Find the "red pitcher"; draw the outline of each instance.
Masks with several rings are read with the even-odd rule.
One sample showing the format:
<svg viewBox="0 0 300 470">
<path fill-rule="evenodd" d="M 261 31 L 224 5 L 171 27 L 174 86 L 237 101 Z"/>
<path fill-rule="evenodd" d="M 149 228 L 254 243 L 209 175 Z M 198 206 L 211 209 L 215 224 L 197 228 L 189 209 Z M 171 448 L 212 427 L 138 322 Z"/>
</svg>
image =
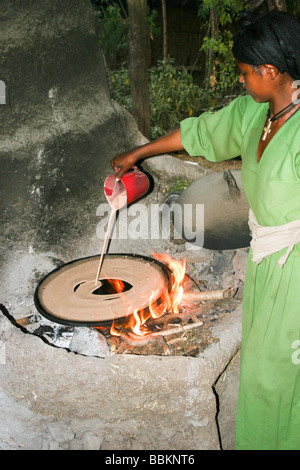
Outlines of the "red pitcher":
<svg viewBox="0 0 300 470">
<path fill-rule="evenodd" d="M 119 209 L 135 201 L 147 193 L 150 186 L 149 180 L 146 174 L 141 171 L 136 167 L 133 167 L 133 169 L 125 173 L 119 181 L 116 181 L 116 177 L 114 174 L 107 177 L 104 184 L 104 193 L 110 205 L 116 209 Z"/>
</svg>

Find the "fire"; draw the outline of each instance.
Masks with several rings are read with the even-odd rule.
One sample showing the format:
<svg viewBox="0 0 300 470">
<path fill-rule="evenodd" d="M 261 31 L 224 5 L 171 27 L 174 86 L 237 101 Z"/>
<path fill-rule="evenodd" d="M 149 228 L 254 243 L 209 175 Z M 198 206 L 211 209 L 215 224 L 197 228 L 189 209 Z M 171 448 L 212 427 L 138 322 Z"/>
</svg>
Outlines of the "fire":
<svg viewBox="0 0 300 470">
<path fill-rule="evenodd" d="M 184 280 L 186 269 L 186 261 L 184 260 L 180 262 L 171 258 L 171 256 L 164 254 L 161 255 L 155 254 L 155 258 L 161 261 L 166 263 L 169 268 L 171 272 L 171 281 L 172 283 L 170 293 L 170 301 L 171 309 L 175 314 L 179 314 L 179 307 L 182 299 L 183 293 L 183 288 L 182 284 Z M 170 310 L 170 308 L 167 309 Z"/>
<path fill-rule="evenodd" d="M 113 323 L 110 330 L 111 335 L 117 336 L 121 336 L 121 332 L 120 334 L 116 328 L 115 329 L 114 321 Z"/>
<path fill-rule="evenodd" d="M 147 329 L 142 325 L 145 323 L 146 319 L 144 318 L 142 314 L 141 316 L 138 310 L 134 310 L 134 311 L 130 318 L 128 323 L 128 327 L 131 328 L 134 333 L 138 336 L 142 336 L 147 333 Z M 147 320 L 149 317 L 148 315 Z"/>
<path fill-rule="evenodd" d="M 109 284 L 111 285 L 116 292 L 120 293 L 124 291 L 124 284 L 121 280 L 117 279 L 108 279 Z"/>
<path fill-rule="evenodd" d="M 167 254 L 158 254 L 152 253 L 157 260 L 166 264 L 170 271 L 171 275 L 171 285 L 170 290 L 167 286 L 161 297 L 159 304 L 153 300 L 156 293 L 152 292 L 149 299 L 149 309 L 140 311 L 135 310 L 129 319 L 126 326 L 132 330 L 136 335 L 141 336 L 147 334 L 147 329 L 144 325 L 149 318 L 151 317 L 155 319 L 160 317 L 167 312 L 178 314 L 183 294 L 183 283 L 186 271 L 186 260 L 181 261 L 175 260 Z M 111 330 L 111 334 L 120 336 L 120 334 L 113 323 Z M 118 288 L 115 284 L 114 287 L 118 292 L 123 292 L 123 287 Z"/>
</svg>

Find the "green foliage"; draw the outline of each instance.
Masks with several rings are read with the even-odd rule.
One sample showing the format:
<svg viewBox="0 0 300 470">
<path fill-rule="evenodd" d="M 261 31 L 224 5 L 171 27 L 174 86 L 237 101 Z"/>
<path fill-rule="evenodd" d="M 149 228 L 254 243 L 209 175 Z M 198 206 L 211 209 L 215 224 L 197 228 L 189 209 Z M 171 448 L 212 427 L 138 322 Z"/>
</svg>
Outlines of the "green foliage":
<svg viewBox="0 0 300 470">
<path fill-rule="evenodd" d="M 224 26 L 234 22 L 237 18 L 240 11 L 245 8 L 245 0 L 199 0 L 198 15 L 203 18 L 207 19 L 211 8 L 216 8 L 217 13 L 219 22 L 220 25 Z"/>
<path fill-rule="evenodd" d="M 165 61 L 158 61 L 157 67 L 150 69 L 149 78 L 150 103 L 151 123 L 151 139 L 159 137 L 177 126 L 180 121 L 186 117 L 194 115 L 198 113 L 203 102 L 203 92 L 200 87 L 193 82 L 193 78 L 185 69 L 181 70 L 177 70 L 174 66 L 174 60 L 170 58 Z M 111 78 L 114 90 L 114 99 L 131 112 L 131 99 L 130 80 L 128 71 L 123 64 L 119 70 L 111 73 Z"/>
<path fill-rule="evenodd" d="M 299 19 L 300 19 L 300 4 L 299 0 L 286 0 L 287 7 L 287 11 L 293 14 Z"/>
<path fill-rule="evenodd" d="M 113 87 L 113 91 L 114 99 L 130 112 L 131 112 L 132 106 L 131 91 L 130 84 L 130 80 L 128 68 L 127 69 L 126 64 L 122 64 L 120 68 L 114 71 L 110 71 L 110 75 L 111 81 Z"/>
<path fill-rule="evenodd" d="M 210 83 L 206 83 L 208 94 L 210 87 L 212 92 L 221 95 L 234 88 L 238 81 L 238 76 L 236 66 L 232 54 L 233 37 L 232 30 L 232 24 L 236 22 L 240 11 L 245 8 L 245 4 L 244 0 L 202 0 L 199 4 L 199 8 L 198 13 L 200 17 L 208 19 L 212 7 L 215 9 L 215 15 L 217 19 L 215 27 L 216 31 L 215 36 L 205 37 L 201 49 L 208 58 L 210 49 L 213 51 L 212 75 L 209 77 Z"/>
<path fill-rule="evenodd" d="M 128 17 L 123 7 L 122 10 L 118 3 L 111 0 L 98 0 L 95 5 L 101 13 L 101 19 L 102 29 L 99 40 L 104 52 L 105 56 L 111 58 L 116 59 L 121 52 L 128 56 L 128 44 L 127 40 L 129 27 Z M 156 26 L 157 10 L 151 9 L 148 5 L 148 14 L 149 34 L 152 39 L 161 34 L 161 29 Z"/>
<path fill-rule="evenodd" d="M 191 182 L 185 178 L 180 178 L 182 179 L 177 179 L 174 183 L 163 191 L 166 195 L 167 194 L 177 191 L 175 192 L 183 192 L 186 188 L 190 186 Z"/>
<path fill-rule="evenodd" d="M 152 11 L 148 5 L 148 22 L 149 26 L 150 34 L 151 39 L 154 39 L 154 37 L 158 37 L 161 36 L 161 28 L 156 25 L 157 18 L 158 16 L 158 12 L 154 8 Z"/>
<path fill-rule="evenodd" d="M 169 58 L 165 61 L 158 61 L 158 67 L 150 69 L 150 96 L 151 118 L 151 136 L 155 138 L 176 127 L 181 119 L 197 113 L 200 108 L 201 102 L 201 95 L 200 88 L 193 82 L 193 78 L 185 69 L 179 70 L 174 67 L 174 60 Z"/>
<path fill-rule="evenodd" d="M 213 73 L 210 79 L 209 87 L 211 91 L 220 94 L 234 88 L 238 81 L 238 75 L 236 65 L 232 55 L 232 51 L 233 41 L 231 32 L 225 30 L 223 33 L 219 33 L 217 39 L 205 37 L 202 45 L 201 50 L 206 53 L 212 48 L 215 54 L 214 57 L 214 62 Z"/>
<path fill-rule="evenodd" d="M 106 56 L 115 58 L 122 51 L 127 49 L 128 45 L 126 40 L 128 31 L 128 19 L 123 17 L 121 8 L 118 4 L 109 2 L 109 0 L 100 0 L 98 7 L 101 13 L 102 21 L 102 29 L 99 40 Z"/>
</svg>

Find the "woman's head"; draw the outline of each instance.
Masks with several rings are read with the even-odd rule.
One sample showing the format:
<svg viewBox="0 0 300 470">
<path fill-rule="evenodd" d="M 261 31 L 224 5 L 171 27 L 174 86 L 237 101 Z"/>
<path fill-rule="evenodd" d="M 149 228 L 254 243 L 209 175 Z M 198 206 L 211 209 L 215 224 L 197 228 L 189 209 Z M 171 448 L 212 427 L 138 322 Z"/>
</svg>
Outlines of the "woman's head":
<svg viewBox="0 0 300 470">
<path fill-rule="evenodd" d="M 272 11 L 257 17 L 248 12 L 243 12 L 240 21 L 240 30 L 234 38 L 233 53 L 235 58 L 241 63 L 247 64 L 251 66 L 261 66 L 266 64 L 270 64 L 277 68 L 280 73 L 287 73 L 295 80 L 300 80 L 300 24 L 296 18 L 288 13 L 276 11 Z"/>
</svg>

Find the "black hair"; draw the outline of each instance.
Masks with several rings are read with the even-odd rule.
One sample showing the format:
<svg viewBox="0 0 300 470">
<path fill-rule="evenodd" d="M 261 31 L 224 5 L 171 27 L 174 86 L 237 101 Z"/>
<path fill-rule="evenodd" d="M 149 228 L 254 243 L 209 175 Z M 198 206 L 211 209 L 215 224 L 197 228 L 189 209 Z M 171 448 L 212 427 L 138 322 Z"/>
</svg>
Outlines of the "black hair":
<svg viewBox="0 0 300 470">
<path fill-rule="evenodd" d="M 273 11 L 257 16 L 249 12 L 242 12 L 240 16 L 240 31 L 234 36 L 233 53 L 234 57 L 241 62 L 254 66 L 259 66 L 265 64 L 270 64 L 276 67 L 281 73 L 286 72 L 295 80 L 300 80 L 300 23 L 294 16 L 288 13 L 274 10 Z"/>
</svg>

